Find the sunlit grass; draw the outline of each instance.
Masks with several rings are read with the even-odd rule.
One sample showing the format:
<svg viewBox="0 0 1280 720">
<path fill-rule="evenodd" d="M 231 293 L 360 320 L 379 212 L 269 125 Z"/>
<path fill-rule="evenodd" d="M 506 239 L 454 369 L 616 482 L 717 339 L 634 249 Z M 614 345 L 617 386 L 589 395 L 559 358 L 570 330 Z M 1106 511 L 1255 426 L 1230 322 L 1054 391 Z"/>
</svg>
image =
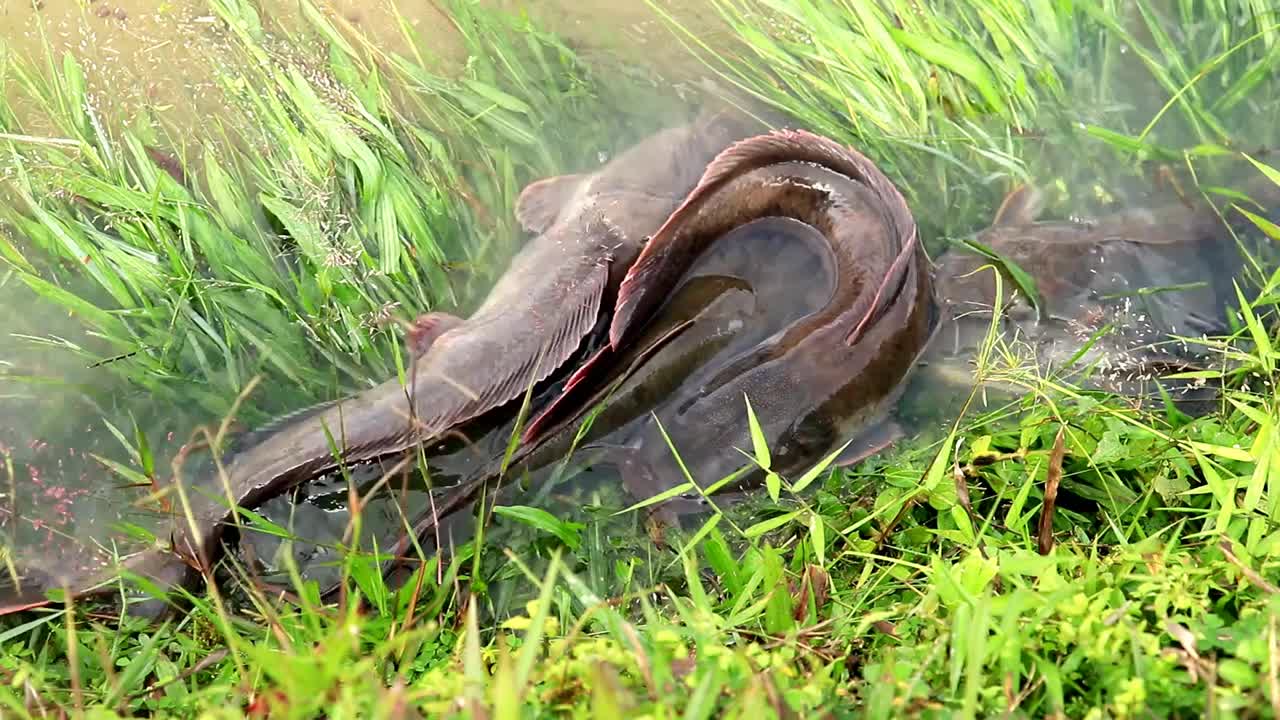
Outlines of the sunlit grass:
<svg viewBox="0 0 1280 720">
<path fill-rule="evenodd" d="M 1240 3 L 1142 2 L 1024 3 L 959 0 L 928 10 L 916 2 L 712 0 L 712 4 L 741 40 L 727 48 L 711 48 L 668 15 L 673 30 L 723 86 L 782 112 L 813 129 L 863 147 L 899 184 L 929 234 L 968 234 L 1014 185 L 1030 180 L 1060 191 L 1063 208 L 1075 213 L 1125 197 L 1114 184 L 1153 161 L 1184 165 L 1229 151 L 1273 147 L 1278 137 L 1273 124 L 1264 120 L 1276 103 L 1273 69 L 1280 16 L 1273 10 Z"/>
<path fill-rule="evenodd" d="M 305 56 L 278 29 L 269 35 L 252 5 L 229 0 L 212 4 L 241 60 L 221 78 L 235 115 L 214 119 L 199 143 L 177 142 L 160 123 L 118 128 L 93 113 L 75 57 L 51 58 L 50 68 L 29 58 L 9 58 L 9 80 L 53 117 L 62 137 L 34 139 L 8 116 L 3 141 L 15 200 L 3 211 L 14 232 L 0 248 L 28 285 L 81 317 L 105 347 L 84 350 L 94 360 L 129 354 L 108 367 L 168 403 L 196 401 L 210 415 L 222 414 L 252 374 L 264 373 L 263 387 L 278 391 L 271 412 L 332 393 L 337 387 L 386 378 L 396 370 L 396 321 L 432 307 L 469 302 L 496 272 L 518 236 L 509 209 L 523 181 L 589 161 L 596 147 L 612 146 L 623 117 L 619 113 L 569 125 L 603 100 L 588 89 L 587 72 L 556 40 L 528 33 L 526 47 L 505 44 L 512 24 L 457 6 L 473 61 L 461 77 L 433 75 L 414 59 L 382 56 L 356 47 L 312 7 L 307 14 L 333 50 L 326 59 Z M 203 146 L 211 151 L 183 158 L 183 150 Z"/>
<path fill-rule="evenodd" d="M 772 479 L 749 508 L 711 517 L 655 549 L 617 491 L 600 487 L 564 516 L 522 509 L 497 514 L 483 538 L 422 569 L 399 590 L 385 587 L 365 555 L 348 559 L 349 593 L 334 607 L 296 577 L 286 598 L 241 583 L 237 611 L 221 596 L 192 598 L 193 610 L 162 629 L 74 609 L 31 614 L 0 625 L 0 703 L 17 717 L 93 705 L 128 713 L 227 715 L 271 708 L 272 716 L 463 716 L 772 716 L 1128 717 L 1277 715 L 1280 478 L 1275 307 L 1280 287 L 1273 246 L 1264 246 L 1242 282 L 1236 336 L 1212 342 L 1231 361 L 1223 411 L 1201 419 L 1136 409 L 1080 390 L 1032 365 L 993 333 L 973 363 L 982 382 L 957 416 L 855 469 Z M 378 322 L 471 298 L 484 287 L 517 237 L 509 207 L 524 180 L 581 167 L 658 124 L 647 107 L 627 111 L 647 128 L 625 123 L 622 97 L 643 92 L 591 73 L 559 40 L 461 1 L 450 4 L 474 57 L 460 78 L 437 73 L 426 56 L 391 58 L 309 14 L 328 56 L 298 54 L 301 37 L 263 33 L 253 4 L 213 2 L 245 63 L 228 69 L 224 88 L 242 116 L 209 132 L 218 150 L 186 158 L 178 181 L 164 167 L 190 148 L 155 125 L 126 129 L 89 113 L 75 59 L 6 59 L 4 77 L 51 115 L 60 137 L 33 136 L 0 104 L 0 148 L 9 172 L 0 248 L 13 274 L 84 322 L 102 346 L 82 350 L 123 382 L 152 394 L 155 408 L 196 402 L 204 418 L 221 417 L 255 374 L 269 391 L 251 402 L 251 421 L 397 372 L 397 331 Z M 1215 156 L 1276 144 L 1276 17 L 1262 4 L 1170 2 L 902 3 L 714 0 L 738 41 L 717 49 L 674 27 L 726 85 L 767 103 L 809 127 L 863 148 L 904 188 L 933 248 L 982 227 L 1010 184 L 1027 179 L 1054 188 L 1060 215 L 1124 203 L 1123 185 L 1156 161 L 1199 174 Z M 1036 549 L 1049 474 L 1062 476 L 1050 553 Z M 709 493 L 719 478 L 692 478 L 690 486 Z M 1057 466 L 1052 449 L 1060 433 L 1066 456 Z M 768 447 L 744 448 L 767 467 Z"/>
</svg>

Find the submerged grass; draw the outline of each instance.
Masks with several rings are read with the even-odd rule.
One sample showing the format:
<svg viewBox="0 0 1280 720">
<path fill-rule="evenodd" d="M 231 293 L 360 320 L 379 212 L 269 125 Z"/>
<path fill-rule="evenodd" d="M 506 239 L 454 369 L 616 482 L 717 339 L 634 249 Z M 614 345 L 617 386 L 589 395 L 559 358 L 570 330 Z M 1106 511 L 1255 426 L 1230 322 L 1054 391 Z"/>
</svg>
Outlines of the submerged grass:
<svg viewBox="0 0 1280 720">
<path fill-rule="evenodd" d="M 974 365 L 983 383 L 1020 389 L 1007 401 L 977 392 L 943 428 L 847 472 L 820 467 L 800 478 L 775 478 L 748 511 L 714 515 L 663 551 L 653 546 L 605 488 L 588 497 L 585 523 L 522 507 L 498 513 L 485 536 L 393 592 L 353 561 L 351 602 L 327 608 L 304 583 L 289 602 L 252 593 L 238 616 L 201 597 L 178 623 L 156 628 L 71 607 L 0 624 L 0 704 L 18 718 L 83 708 L 125 714 L 407 717 L 643 716 L 1280 717 L 1280 436 L 1275 379 L 1279 276 L 1265 246 L 1240 286 L 1239 332 L 1216 346 L 1237 362 L 1220 412 L 1203 418 L 1143 412 L 1043 376 L 993 335 Z M 242 113 L 193 143 L 143 119 L 126 129 L 96 115 L 75 58 L 4 58 L 4 79 L 51 115 L 60 137 L 34 137 L 0 104 L 0 141 L 7 183 L 0 248 L 13 275 L 85 323 L 95 344 L 80 351 L 149 396 L 155 414 L 176 403 L 197 403 L 204 418 L 225 414 L 251 376 L 276 392 L 251 400 L 250 422 L 397 371 L 396 336 L 378 322 L 474 297 L 510 250 L 512 197 L 529 178 L 590 166 L 595 151 L 619 147 L 657 125 L 644 88 L 600 78 L 557 39 L 461 0 L 448 5 L 473 54 L 460 76 L 437 71 L 429 57 L 388 57 L 339 30 L 307 3 L 310 33 L 289 36 L 240 0 L 210 3 L 241 62 L 226 71 L 225 91 Z M 1213 177 L 1209 160 L 1276 144 L 1277 24 L 1266 3 L 952 2 L 928 9 L 912 2 L 713 0 L 736 37 L 714 49 L 673 25 L 724 85 L 778 108 L 811 128 L 865 148 L 905 189 L 934 246 L 980 227 L 1012 183 L 1030 179 L 1057 190 L 1055 209 L 1118 205 L 1152 160 Z M 1056 495 L 1045 553 L 1037 524 Z M 756 442 L 753 456 L 767 468 L 768 448 Z"/>
<path fill-rule="evenodd" d="M 81 316 L 102 343 L 87 351 L 95 360 L 128 355 L 107 366 L 165 403 L 197 401 L 205 413 L 221 415 L 254 372 L 291 404 L 395 373 L 394 323 L 428 307 L 468 302 L 487 284 L 516 236 L 509 208 L 523 181 L 587 162 L 595 152 L 631 135 L 621 114 L 583 122 L 586 107 L 632 105 L 587 80 L 586 71 L 559 41 L 455 2 L 455 17 L 474 58 L 459 78 L 432 74 L 425 59 L 389 58 L 344 36 L 310 3 L 302 4 L 314 32 L 302 38 L 270 25 L 250 3 L 227 0 L 210 4 L 236 60 L 221 79 L 235 114 L 213 120 L 205 138 L 173 137 L 162 124 L 143 116 L 127 127 L 113 127 L 97 114 L 76 58 L 5 58 L 10 84 L 49 113 L 63 136 L 52 140 L 27 137 L 10 111 L 3 141 L 14 201 L 4 209 L 14 240 L 4 240 L 3 253 L 33 290 Z M 509 32 L 522 32 L 525 48 L 505 44 Z"/>
</svg>

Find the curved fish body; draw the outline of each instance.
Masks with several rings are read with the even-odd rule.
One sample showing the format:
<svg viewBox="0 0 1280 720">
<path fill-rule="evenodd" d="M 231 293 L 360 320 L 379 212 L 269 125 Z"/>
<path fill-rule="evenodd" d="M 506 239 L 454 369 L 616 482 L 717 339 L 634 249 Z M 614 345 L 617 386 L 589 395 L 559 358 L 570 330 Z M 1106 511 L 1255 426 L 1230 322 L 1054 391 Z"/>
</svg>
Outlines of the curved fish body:
<svg viewBox="0 0 1280 720">
<path fill-rule="evenodd" d="M 515 210 L 521 224 L 536 235 L 516 256 L 479 308 L 466 321 L 436 312 L 420 318 L 410 338 L 415 357 L 408 383 L 392 380 L 347 398 L 296 414 L 254 434 L 213 475 L 184 490 L 186 502 L 176 509 L 172 553 L 156 548 L 124 559 L 124 566 L 163 587 L 189 582 L 196 568 L 208 567 L 234 506 L 250 508 L 338 465 L 334 451 L 345 465 L 400 452 L 509 403 L 560 369 L 584 344 L 602 321 L 601 309 L 611 302 L 624 274 L 645 243 L 696 184 L 706 166 L 721 150 L 759 130 L 754 121 L 733 112 L 705 113 L 687 125 L 661 131 L 617 156 L 595 173 L 548 178 L 525 187 Z M 72 578 L 68 584 L 74 595 L 90 587 L 88 578 Z"/>
<path fill-rule="evenodd" d="M 867 159 L 826 139 L 787 131 L 744 141 L 713 162 L 704 178 L 723 171 L 721 158 L 735 167 L 692 193 L 689 205 L 657 233 L 644 252 L 661 254 L 676 263 L 636 282 L 656 299 L 643 316 L 633 313 L 618 342 L 599 351 L 528 428 L 510 464 L 514 472 L 537 472 L 560 460 L 575 446 L 590 462 L 616 466 L 628 491 L 642 499 L 684 481 L 683 471 L 669 450 L 663 430 L 672 438 L 685 464 L 703 486 L 751 463 L 738 451 L 751 449 L 744 399 L 749 399 L 773 453 L 772 469 L 785 474 L 802 470 L 844 444 L 849 462 L 885 446 L 896 437 L 888 413 L 917 359 L 933 335 L 939 317 L 915 224 L 899 192 Z M 469 477 L 446 490 L 414 527 L 415 536 L 425 541 L 440 524 L 472 502 L 481 487 L 498 476 L 502 447 L 515 426 L 509 423 L 476 443 L 484 460 L 461 459 Z M 689 506 L 675 498 L 662 506 L 667 513 Z M 408 537 L 397 546 L 398 556 L 412 549 Z"/>
<path fill-rule="evenodd" d="M 595 382 L 650 322 L 681 277 L 716 243 L 733 243 L 736 229 L 764 220 L 792 242 L 810 247 L 822 257 L 822 272 L 794 277 L 796 291 L 816 286 L 824 290 L 818 306 L 750 347 L 693 375 L 649 417 L 641 418 L 606 439 L 628 488 L 636 497 L 647 497 L 686 480 L 662 436 L 665 430 L 699 484 L 712 483 L 750 463 L 740 452 L 751 447 L 744 399 L 749 400 L 773 454 L 771 469 L 787 474 L 811 464 L 846 442 L 865 450 L 884 446 L 895 436 L 886 423 L 891 405 L 935 330 L 939 319 L 925 257 L 910 210 L 893 184 L 865 157 L 828 139 L 801 131 L 779 131 L 738 142 L 712 162 L 695 190 L 649 242 L 624 279 L 610 329 L 610 341 L 569 381 L 563 397 L 571 399 L 578 385 Z M 569 415 L 555 402 L 531 426 L 524 438 L 535 439 Z M 565 402 L 572 411 L 581 407 L 577 402 Z"/>
<path fill-rule="evenodd" d="M 1068 319 L 1101 298 L 1160 284 L 1179 287 L 1190 282 L 1228 278 L 1241 264 L 1220 217 L 1209 207 L 1189 208 L 1179 204 L 1157 209 L 1130 209 L 1092 220 L 1038 221 L 1034 215 L 1039 212 L 1038 203 L 1021 199 L 1021 195 L 1035 192 L 1023 187 L 1009 196 L 991 227 L 975 235 L 974 240 L 1013 261 L 1034 279 L 1043 304 L 1042 312 L 1048 319 Z M 990 311 L 995 293 L 995 281 L 990 272 L 973 272 L 991 261 L 977 253 L 954 250 L 940 258 L 936 272 L 939 297 L 960 313 L 970 310 Z M 1205 316 L 1198 306 L 1213 288 L 1196 286 L 1194 295 L 1181 290 L 1175 309 L 1189 332 L 1219 325 L 1220 319 Z M 1032 309 L 1023 301 L 1015 309 L 1018 318 L 1032 313 Z"/>
<path fill-rule="evenodd" d="M 777 283 L 777 273 L 759 273 L 758 268 L 777 258 L 777 247 L 761 248 L 753 242 L 754 249 L 735 258 L 713 257 L 682 282 L 644 333 L 624 350 L 608 377 L 603 377 L 575 405 L 581 412 L 596 408 L 588 431 L 579 439 L 578 413 L 532 442 L 517 447 L 506 476 L 538 475 L 560 462 L 578 464 L 583 456 L 574 452 L 576 442 L 606 441 L 631 423 L 642 420 L 680 390 L 687 380 L 724 359 L 737 354 L 818 306 L 803 293 L 795 292 L 793 276 Z M 479 488 L 487 484 L 505 494 L 514 490 L 498 486 L 509 442 L 518 420 L 515 413 L 503 411 L 456 428 L 449 436 L 423 446 L 433 489 L 430 502 L 424 494 L 401 497 L 403 512 L 420 517 L 412 539 L 431 546 L 439 529 L 447 528 L 452 538 L 455 524 L 471 522 L 471 509 Z M 308 529 L 295 529 L 301 538 L 335 545 L 350 519 L 346 511 L 335 507 L 331 518 L 307 509 L 308 517 L 320 516 L 324 523 L 312 522 Z M 385 548 L 400 542 L 392 558 L 412 553 L 412 541 L 393 520 L 377 543 Z M 351 475 L 370 489 L 399 458 L 394 455 Z M 249 535 L 255 558 L 275 557 L 280 550 L 274 538 Z M 333 559 L 333 553 L 305 543 L 294 543 L 295 559 L 301 566 L 311 562 L 314 555 Z M 336 592 L 341 576 L 322 566 L 314 572 L 323 577 L 322 594 Z M 287 528 L 297 509 L 288 503 L 277 517 L 267 516 Z M 332 488 L 337 500 L 345 500 L 345 485 L 338 483 Z M 809 257 L 808 268 L 820 269 L 822 258 Z M 387 497 L 365 505 L 366 511 L 393 498 Z M 533 400 L 534 404 L 555 393 L 549 389 Z M 394 559 L 383 565 L 384 573 L 394 570 Z M 371 520 L 367 515 L 363 523 L 369 532 Z M 329 506 L 323 497 L 313 499 Z M 269 575 L 276 568 L 263 567 Z"/>
<path fill-rule="evenodd" d="M 601 320 L 601 306 L 613 293 L 644 242 L 690 191 L 706 164 L 733 141 L 748 134 L 746 121 L 737 115 L 719 113 L 702 116 L 691 124 L 662 131 L 616 157 L 597 173 L 544 179 L 524 189 L 515 212 L 526 229 L 538 233 L 516 256 L 479 308 L 466 320 L 430 315 L 431 342 L 420 344 L 407 387 L 395 379 L 293 421 L 231 460 L 225 472 L 231 497 L 195 501 L 193 533 L 179 532 L 177 547 L 189 554 L 216 541 L 217 529 L 228 517 L 229 499 L 246 508 L 336 464 L 330 437 L 344 462 L 358 462 L 404 450 L 514 400 L 563 366 Z"/>
</svg>

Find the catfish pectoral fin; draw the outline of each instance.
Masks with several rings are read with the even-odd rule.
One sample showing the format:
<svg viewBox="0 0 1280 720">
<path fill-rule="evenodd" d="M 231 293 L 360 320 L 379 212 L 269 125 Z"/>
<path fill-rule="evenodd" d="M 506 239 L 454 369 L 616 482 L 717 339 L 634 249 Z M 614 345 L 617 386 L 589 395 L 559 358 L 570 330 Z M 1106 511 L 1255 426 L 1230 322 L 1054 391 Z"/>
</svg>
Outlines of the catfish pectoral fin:
<svg viewBox="0 0 1280 720">
<path fill-rule="evenodd" d="M 515 214 L 522 227 L 527 231 L 533 233 L 543 233 L 553 225 L 561 212 L 570 202 L 574 194 L 588 176 L 584 174 L 569 174 L 547 178 L 531 183 L 524 188 L 516 201 Z"/>
<path fill-rule="evenodd" d="M 841 454 L 837 456 L 834 464 L 839 467 L 846 467 L 854 465 L 887 449 L 905 436 L 905 432 L 896 421 L 890 420 L 877 423 L 857 434 Z"/>
<path fill-rule="evenodd" d="M 412 324 L 406 334 L 406 341 L 411 357 L 422 357 L 440 335 L 463 324 L 463 320 L 455 315 L 441 312 L 430 312 L 418 316 Z"/>
<path fill-rule="evenodd" d="M 606 344 L 602 347 L 571 375 L 559 395 L 555 397 L 545 409 L 530 421 L 521 436 L 521 443 L 528 444 L 546 434 L 547 429 L 558 425 L 560 420 L 572 420 L 565 413 L 580 409 L 569 404 L 570 400 L 583 395 L 584 381 L 595 373 L 596 369 L 607 365 L 607 360 L 616 355 L 612 347 Z"/>
<path fill-rule="evenodd" d="M 457 390 L 447 396 L 419 399 L 418 417 L 424 434 L 436 433 L 478 416 L 517 397 L 561 367 L 580 346 L 597 321 L 609 274 L 609 263 L 603 262 L 590 266 L 558 300 L 561 305 L 547 309 L 547 323 L 537 318 L 510 329 L 520 335 L 507 341 L 520 352 L 502 353 L 500 344 L 484 332 L 457 332 L 443 338 L 425 368 L 418 370 Z"/>
<path fill-rule="evenodd" d="M 17 600 L 4 604 L 0 604 L 0 616 L 8 615 L 35 609 L 43 608 L 52 604 L 52 601 L 46 598 L 27 601 Z"/>
</svg>

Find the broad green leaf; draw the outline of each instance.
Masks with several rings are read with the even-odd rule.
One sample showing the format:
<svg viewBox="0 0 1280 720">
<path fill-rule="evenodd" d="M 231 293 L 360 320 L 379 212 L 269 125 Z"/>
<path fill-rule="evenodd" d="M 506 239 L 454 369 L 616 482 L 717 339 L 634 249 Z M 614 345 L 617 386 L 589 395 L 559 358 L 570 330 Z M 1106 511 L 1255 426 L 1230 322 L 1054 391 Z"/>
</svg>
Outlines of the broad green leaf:
<svg viewBox="0 0 1280 720">
<path fill-rule="evenodd" d="M 767 491 L 771 499 L 775 502 L 779 502 L 781 487 L 781 478 L 777 473 L 770 471 L 766 475 L 765 481 Z"/>
<path fill-rule="evenodd" d="M 792 492 L 797 494 L 802 492 L 823 473 L 827 470 L 830 466 L 847 448 L 853 442 L 850 440 L 829 455 L 805 473 L 795 482 L 791 486 Z"/>
<path fill-rule="evenodd" d="M 577 550 L 581 543 L 580 531 L 584 526 L 580 524 L 560 520 L 543 509 L 526 506 L 513 505 L 511 506 L 495 506 L 493 510 L 494 514 L 514 519 L 535 528 L 554 535 L 571 549 Z"/>
<path fill-rule="evenodd" d="M 810 512 L 809 523 L 809 536 L 818 565 L 826 567 L 825 544 L 825 525 L 821 516 L 815 512 Z"/>
<path fill-rule="evenodd" d="M 695 489 L 696 486 L 691 482 L 686 482 L 644 500 L 613 514 L 620 515 L 660 503 Z"/>
</svg>

